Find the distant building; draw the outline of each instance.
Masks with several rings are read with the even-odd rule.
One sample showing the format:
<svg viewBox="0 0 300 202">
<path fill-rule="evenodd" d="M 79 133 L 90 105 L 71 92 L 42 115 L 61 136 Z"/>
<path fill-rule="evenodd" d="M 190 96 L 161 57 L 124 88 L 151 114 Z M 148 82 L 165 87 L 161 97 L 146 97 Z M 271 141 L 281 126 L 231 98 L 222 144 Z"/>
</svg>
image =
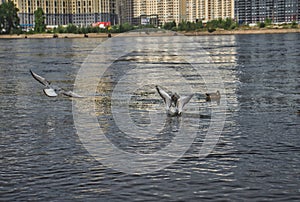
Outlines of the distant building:
<svg viewBox="0 0 300 202">
<path fill-rule="evenodd" d="M 121 23 L 128 23 L 137 25 L 144 24 L 152 24 L 158 26 L 174 20 L 177 24 L 184 20 L 192 22 L 201 21 L 208 21 L 221 18 L 223 19 L 230 18 L 235 19 L 240 23 L 244 23 L 248 24 L 252 23 L 263 22 L 266 18 L 270 19 L 275 23 L 298 21 L 299 23 L 300 9 L 299 0 L 13 0 L 19 10 L 20 24 L 24 27 L 30 27 L 34 26 L 34 12 L 38 7 L 42 8 L 45 14 L 45 24 L 53 26 L 72 24 L 83 26 L 87 26 L 97 22 L 109 22 L 113 25 Z M 9 0 L 0 0 L 0 4 L 4 2 Z"/>
<path fill-rule="evenodd" d="M 139 22 L 140 16 L 151 15 L 157 15 L 159 20 L 160 24 L 165 24 L 163 23 L 175 21 L 177 25 L 180 21 L 188 21 L 195 22 L 199 20 L 209 21 L 209 20 L 221 18 L 234 18 L 234 0 L 132 0 L 132 21 L 136 24 Z"/>
<path fill-rule="evenodd" d="M 221 18 L 223 19 L 230 18 L 234 19 L 234 8 L 235 4 L 234 0 L 196 0 L 196 7 L 195 5 L 196 10 L 195 15 L 196 13 L 196 19 L 201 20 L 208 21 Z"/>
<path fill-rule="evenodd" d="M 116 14 L 117 12 L 119 19 L 118 17 L 118 22 L 122 24 L 126 23 L 133 24 L 133 0 L 116 0 Z"/>
<path fill-rule="evenodd" d="M 132 12 L 130 12 L 131 16 L 130 15 L 132 24 L 142 24 L 141 19 L 146 20 L 145 16 L 149 16 L 149 22 L 151 22 L 163 24 L 167 22 L 171 22 L 174 21 L 177 23 L 184 19 L 185 21 L 186 17 L 186 0 L 132 0 L 131 3 L 132 1 L 131 7 L 128 9 L 132 9 Z M 156 17 L 154 16 L 158 16 L 158 18 Z"/>
<path fill-rule="evenodd" d="M 118 24 L 118 19 L 115 8 L 115 0 L 15 0 L 13 1 L 19 10 L 20 24 L 24 27 L 30 27 L 34 25 L 34 12 L 38 8 L 42 8 L 45 14 L 45 24 L 52 26 L 74 24 L 80 26 L 87 26 L 93 23 L 101 21 L 108 21 L 112 24 Z"/>
<path fill-rule="evenodd" d="M 273 23 L 282 23 L 286 22 L 299 21 L 300 9 L 299 0 L 236 0 L 236 8 L 235 6 L 236 18 L 239 23 L 243 23 L 248 24 L 252 23 L 263 22 L 267 19 L 271 19 Z"/>
</svg>

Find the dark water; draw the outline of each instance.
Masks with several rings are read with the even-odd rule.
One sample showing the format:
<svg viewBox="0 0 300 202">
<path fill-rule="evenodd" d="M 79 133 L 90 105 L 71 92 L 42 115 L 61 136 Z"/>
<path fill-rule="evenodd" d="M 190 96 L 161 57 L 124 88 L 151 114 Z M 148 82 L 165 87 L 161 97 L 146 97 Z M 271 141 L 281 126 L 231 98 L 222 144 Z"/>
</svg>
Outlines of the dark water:
<svg viewBox="0 0 300 202">
<path fill-rule="evenodd" d="M 205 158 L 201 159 L 192 155 L 201 145 L 201 135 L 197 136 L 191 147 L 180 159 L 161 170 L 141 175 L 128 174 L 114 170 L 95 160 L 83 146 L 74 126 L 72 111 L 72 100 L 66 97 L 48 98 L 42 93 L 42 86 L 32 79 L 29 68 L 48 78 L 58 85 L 67 89 L 72 89 L 76 75 L 84 60 L 103 39 L 60 39 L 0 40 L 0 118 L 0 200 L 5 201 L 32 200 L 45 201 L 203 201 L 261 200 L 296 201 L 300 200 L 300 116 L 295 113 L 300 107 L 300 34 L 277 34 L 272 35 L 202 36 L 194 37 L 195 43 L 200 43 L 205 51 L 204 55 L 211 57 L 221 74 L 226 94 L 226 117 L 224 129 L 214 150 Z M 154 86 L 148 86 L 137 91 L 131 106 L 131 116 L 139 125 L 147 124 L 149 120 L 139 112 L 147 109 L 156 110 L 160 109 L 161 103 L 154 90 L 147 98 L 153 101 L 144 103 L 142 99 L 146 92 L 152 92 Z M 109 135 L 119 134 L 118 129 L 111 124 L 111 112 L 101 99 L 107 99 L 110 89 L 99 87 L 97 104 L 98 119 Z M 192 107 L 201 105 L 200 113 L 208 116 L 200 119 L 204 129 L 210 122 L 210 110 L 217 104 L 205 102 L 203 94 L 198 93 L 187 108 L 187 114 L 193 114 Z M 167 145 L 173 138 L 158 138 L 151 151 L 157 150 L 157 144 L 163 143 L 160 147 Z M 133 143 L 125 145 L 114 139 L 121 148 L 131 152 Z M 199 119 L 191 116 L 188 123 L 192 126 L 199 123 Z M 106 76 L 118 78 L 118 71 L 113 71 Z M 198 88 L 204 93 L 206 89 L 201 87 L 201 81 Z M 150 152 L 143 147 L 140 151 Z"/>
</svg>

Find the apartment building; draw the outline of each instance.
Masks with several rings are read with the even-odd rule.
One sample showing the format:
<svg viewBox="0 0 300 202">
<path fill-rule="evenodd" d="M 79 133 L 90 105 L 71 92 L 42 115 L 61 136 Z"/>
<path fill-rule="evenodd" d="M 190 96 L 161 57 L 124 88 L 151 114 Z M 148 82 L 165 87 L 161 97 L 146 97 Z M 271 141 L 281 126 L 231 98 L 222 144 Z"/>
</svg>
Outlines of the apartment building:
<svg viewBox="0 0 300 202">
<path fill-rule="evenodd" d="M 132 0 L 132 13 L 133 23 L 135 24 L 139 24 L 144 22 L 145 21 L 141 22 L 141 19 L 149 18 L 149 23 L 156 15 L 159 20 L 161 25 L 162 24 L 174 21 L 178 23 L 183 20 L 186 20 L 187 15 L 186 14 L 187 9 L 186 8 L 186 0 Z"/>
<path fill-rule="evenodd" d="M 297 21 L 299 22 L 300 17 L 300 2 L 297 0 L 241 0 L 236 0 L 236 6 L 235 11 L 237 20 L 241 23 L 245 23 L 247 24 L 252 23 L 263 22 L 266 18 L 271 19 L 275 23 L 279 23 Z"/>
<path fill-rule="evenodd" d="M 45 13 L 45 23 L 52 26 L 72 24 L 83 26 L 87 26 L 93 23 L 101 21 L 110 21 L 112 25 L 127 22 L 131 24 L 145 24 L 149 23 L 157 25 L 161 25 L 167 22 L 175 21 L 177 24 L 183 20 L 194 22 L 199 20 L 206 21 L 221 18 L 232 18 L 237 20 L 241 23 L 252 23 L 261 22 L 268 18 L 275 22 L 279 23 L 284 22 L 299 21 L 300 11 L 300 2 L 297 0 L 13 0 L 19 10 L 20 24 L 23 26 L 33 26 L 34 22 L 34 11 L 41 7 Z M 0 4 L 4 2 L 9 0 L 0 0 Z"/>
<path fill-rule="evenodd" d="M 121 24 L 126 23 L 133 24 L 133 0 L 116 0 L 116 12 L 118 16 L 118 22 Z"/>
<path fill-rule="evenodd" d="M 194 22 L 198 20 L 204 20 L 206 21 L 214 19 L 223 18 L 234 18 L 234 0 L 132 0 L 133 8 L 133 18 L 138 20 L 140 16 L 146 15 L 150 16 L 151 15 L 157 14 L 161 25 L 162 24 L 169 22 L 175 21 L 177 24 L 183 20 Z"/>
<path fill-rule="evenodd" d="M 235 4 L 234 0 L 195 0 L 194 6 L 195 8 L 194 14 L 195 12 L 195 17 L 193 18 L 200 20 L 207 21 L 220 18 L 224 19 L 229 18 L 234 18 L 234 8 Z"/>
<path fill-rule="evenodd" d="M 20 18 L 20 25 L 24 27 L 32 27 L 34 24 L 34 12 L 38 8 L 42 8 L 45 14 L 45 24 L 52 26 L 72 24 L 82 26 L 87 26 L 93 23 L 101 21 L 109 21 L 113 24 L 117 24 L 118 20 L 115 8 L 116 0 L 13 0 L 13 1 L 19 10 L 18 14 Z"/>
</svg>

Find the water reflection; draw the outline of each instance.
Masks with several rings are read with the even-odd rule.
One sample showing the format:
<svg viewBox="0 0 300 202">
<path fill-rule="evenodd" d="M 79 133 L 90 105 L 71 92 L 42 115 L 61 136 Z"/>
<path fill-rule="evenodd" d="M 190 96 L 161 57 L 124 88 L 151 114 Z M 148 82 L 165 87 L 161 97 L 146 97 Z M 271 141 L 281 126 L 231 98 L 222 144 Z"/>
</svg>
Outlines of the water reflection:
<svg viewBox="0 0 300 202">
<path fill-rule="evenodd" d="M 154 78 L 158 80 L 164 80 L 170 86 L 181 80 L 181 75 L 172 73 L 177 71 L 176 68 L 189 65 L 176 56 L 168 55 L 162 52 L 157 53 L 141 52 L 134 52 L 121 58 L 114 63 L 106 73 L 101 80 L 97 88 L 96 102 L 98 119 L 103 129 L 110 140 L 126 151 L 142 153 L 151 153 L 157 151 L 170 143 L 180 128 L 182 117 L 169 117 L 165 115 L 164 104 L 161 98 L 157 93 L 155 87 L 155 83 L 151 84 L 143 83 L 145 76 Z M 128 112 L 129 116 L 137 127 L 140 136 L 146 136 L 145 140 L 137 138 L 127 137 L 123 132 L 131 129 L 126 128 L 122 131 L 118 131 L 118 127 L 114 121 L 111 109 L 112 105 L 112 94 L 115 87 L 123 76 L 129 72 L 130 78 L 134 78 L 133 82 L 140 87 L 131 93 L 129 103 L 123 100 L 124 92 L 117 92 L 113 105 L 122 107 L 129 104 L 129 111 L 122 112 L 121 108 L 117 113 L 124 114 L 119 116 L 124 118 Z M 147 131 L 145 131 L 145 127 L 151 123 L 149 113 L 155 113 L 159 116 L 165 117 L 162 130 L 155 134 L 149 136 Z M 186 109 L 189 111 L 197 114 L 197 100 Z M 169 69 L 170 73 L 173 77 L 169 75 L 162 74 L 162 68 Z M 179 91 L 183 88 L 177 85 Z M 129 82 L 122 85 L 131 85 Z M 187 85 L 186 82 L 182 85 Z M 197 82 L 199 86 L 200 81 Z M 138 69 L 135 68 L 139 65 Z"/>
<path fill-rule="evenodd" d="M 196 127 L 200 128 L 196 140 L 202 142 L 203 135 L 207 132 L 211 119 L 211 113 L 212 109 L 216 110 L 219 102 L 206 102 L 206 85 L 213 85 L 218 82 L 212 69 L 207 69 L 209 72 L 202 72 L 208 79 L 204 81 L 201 76 L 196 73 L 188 62 L 177 56 L 164 51 L 150 50 L 145 52 L 141 51 L 135 51 L 120 58 L 110 66 L 99 83 L 97 88 L 96 105 L 96 111 L 100 125 L 112 142 L 127 151 L 134 152 L 154 152 L 168 144 L 172 141 L 172 138 L 183 124 L 186 130 L 189 131 L 189 127 L 193 128 Z M 211 48 L 207 50 L 212 52 L 216 51 L 220 56 L 216 57 L 206 50 L 205 43 L 210 44 L 208 38 L 202 38 L 200 43 L 198 37 L 195 41 L 204 45 L 203 57 L 210 57 L 207 55 L 212 55 L 212 61 L 216 63 L 223 62 L 220 67 L 225 84 L 226 92 L 223 96 L 229 99 L 231 113 L 237 105 L 236 93 L 237 85 L 235 65 L 236 58 L 236 48 L 233 38 L 229 38 L 216 44 L 215 50 Z M 164 106 L 163 102 L 155 89 L 155 83 L 150 84 L 144 83 L 146 75 L 157 80 L 162 80 L 169 86 L 173 86 L 172 92 L 175 85 L 178 94 L 183 90 L 180 84 L 178 74 L 173 77 L 164 73 L 167 68 L 169 73 L 178 71 L 185 79 L 184 83 L 192 86 L 197 90 L 194 97 L 187 106 L 183 116 L 178 118 L 173 118 L 165 116 Z M 139 134 L 146 137 L 149 132 L 145 131 L 145 127 L 151 123 L 150 113 L 157 113 L 165 117 L 163 129 L 156 135 L 154 139 L 146 139 L 147 145 L 143 140 L 141 146 L 137 146 L 142 140 L 130 140 L 118 129 L 111 111 L 112 105 L 129 105 L 129 111 L 118 111 L 121 117 L 126 117 L 126 113 L 130 113 L 129 118 L 137 127 L 141 127 Z M 112 101 L 112 94 L 117 84 L 121 80 L 123 75 L 128 75 L 128 71 L 133 82 L 140 87 L 131 93 L 129 103 L 123 100 L 124 96 L 124 92 L 118 92 L 117 97 L 118 100 Z M 122 85 L 131 85 L 131 81 L 127 81 Z M 226 111 L 219 111 L 215 113 L 226 113 Z M 132 131 L 131 129 L 123 128 L 126 131 Z M 194 144 L 199 145 L 199 142 Z"/>
<path fill-rule="evenodd" d="M 132 153 L 150 154 L 168 146 L 176 137 L 181 127 L 186 127 L 187 131 L 197 126 L 198 132 L 189 149 L 181 158 L 164 169 L 152 173 L 137 176 L 118 172 L 103 165 L 91 157 L 78 138 L 73 122 L 71 102 L 68 98 L 59 97 L 54 99 L 47 98 L 40 90 L 41 89 L 28 73 L 30 67 L 52 79 L 62 87 L 71 88 L 82 61 L 99 43 L 99 39 L 20 40 L 0 40 L 0 92 L 1 96 L 0 123 L 0 159 L 1 193 L 0 200 L 7 201 L 30 200 L 41 200 L 46 201 L 55 199 L 76 201 L 101 199 L 107 201 L 129 201 L 133 198 L 143 201 L 184 201 L 221 200 L 225 198 L 229 200 L 267 200 L 271 198 L 277 200 L 297 200 L 299 196 L 299 181 L 294 177 L 299 175 L 299 117 L 295 112 L 299 103 L 299 63 L 299 34 L 281 34 L 279 35 L 203 36 L 193 38 L 196 42 L 202 44 L 205 52 L 201 52 L 203 58 L 212 57 L 221 73 L 224 82 L 227 109 L 215 113 L 226 113 L 226 122 L 219 140 L 212 153 L 202 160 L 196 157 L 200 150 L 211 120 L 212 111 L 218 107 L 217 102 L 206 102 L 204 93 L 208 92 L 204 84 L 206 82 L 212 85 L 217 82 L 212 71 L 207 64 L 202 64 L 207 69 L 201 74 L 211 76 L 204 82 L 185 61 L 177 60 L 176 56 L 161 52 L 155 52 L 148 57 L 146 53 L 136 52 L 125 56 L 112 65 L 98 84 L 96 96 L 91 99 L 96 106 L 98 120 L 107 137 L 117 146 L 125 151 Z M 198 90 L 182 117 L 166 117 L 164 111 L 164 105 L 153 85 L 143 85 L 131 92 L 128 107 L 130 118 L 139 128 L 150 124 L 153 111 L 163 118 L 163 130 L 154 136 L 144 131 L 145 139 L 126 136 L 117 128 L 112 115 L 111 103 L 119 100 L 112 100 L 112 94 L 117 82 L 123 78 L 117 75 L 130 71 L 132 75 L 141 85 L 144 74 L 166 80 L 171 87 L 177 85 L 172 79 L 158 74 L 161 68 L 179 70 L 187 81 Z M 133 71 L 137 66 L 144 67 L 141 71 Z M 178 93 L 183 92 L 178 86 Z M 119 104 L 124 105 L 121 98 Z"/>
</svg>

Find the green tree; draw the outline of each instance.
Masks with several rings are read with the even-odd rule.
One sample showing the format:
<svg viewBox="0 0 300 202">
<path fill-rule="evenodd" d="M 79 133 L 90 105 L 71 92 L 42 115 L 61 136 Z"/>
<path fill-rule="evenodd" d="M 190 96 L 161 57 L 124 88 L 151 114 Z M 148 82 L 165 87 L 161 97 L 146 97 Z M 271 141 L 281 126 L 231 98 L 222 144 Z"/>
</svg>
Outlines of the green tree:
<svg viewBox="0 0 300 202">
<path fill-rule="evenodd" d="M 258 24 L 259 28 L 265 28 L 265 26 L 266 26 L 264 22 L 259 22 Z"/>
<path fill-rule="evenodd" d="M 72 24 L 69 24 L 66 28 L 66 33 L 70 33 L 77 34 L 79 33 L 79 29 L 76 25 Z"/>
<path fill-rule="evenodd" d="M 176 24 L 175 20 L 171 22 L 166 22 L 163 27 L 163 28 L 167 30 L 171 30 L 175 28 L 176 28 Z"/>
<path fill-rule="evenodd" d="M 38 9 L 34 12 L 35 22 L 35 29 L 34 29 L 36 33 L 41 33 L 45 32 L 46 28 L 45 21 L 44 23 L 45 19 L 44 13 L 42 9 L 43 8 L 36 8 Z"/>
<path fill-rule="evenodd" d="M 195 27 L 197 30 L 203 29 L 203 25 L 202 21 L 197 21 Z"/>
<path fill-rule="evenodd" d="M 266 27 L 267 26 L 268 26 L 272 24 L 272 19 L 266 18 L 264 22 Z"/>
<path fill-rule="evenodd" d="M 184 20 L 182 20 L 178 25 L 178 30 L 181 31 L 186 31 L 187 29 L 187 22 Z"/>
<path fill-rule="evenodd" d="M 127 22 L 124 23 L 119 25 L 119 32 L 122 32 L 120 33 L 125 32 L 132 30 L 134 27 L 130 24 Z"/>
<path fill-rule="evenodd" d="M 298 28 L 298 23 L 295 21 L 293 21 L 291 25 L 291 28 Z"/>
<path fill-rule="evenodd" d="M 224 29 L 229 30 L 235 29 L 238 25 L 237 24 L 232 18 L 226 18 L 224 22 Z"/>
<path fill-rule="evenodd" d="M 4 3 L 0 5 L 0 33 L 2 32 L 8 34 L 12 33 L 14 31 L 19 29 L 19 24 L 20 20 L 17 14 L 17 13 L 19 10 L 14 4 L 13 2 L 9 0 L 10 1 L 4 2 Z"/>
</svg>

